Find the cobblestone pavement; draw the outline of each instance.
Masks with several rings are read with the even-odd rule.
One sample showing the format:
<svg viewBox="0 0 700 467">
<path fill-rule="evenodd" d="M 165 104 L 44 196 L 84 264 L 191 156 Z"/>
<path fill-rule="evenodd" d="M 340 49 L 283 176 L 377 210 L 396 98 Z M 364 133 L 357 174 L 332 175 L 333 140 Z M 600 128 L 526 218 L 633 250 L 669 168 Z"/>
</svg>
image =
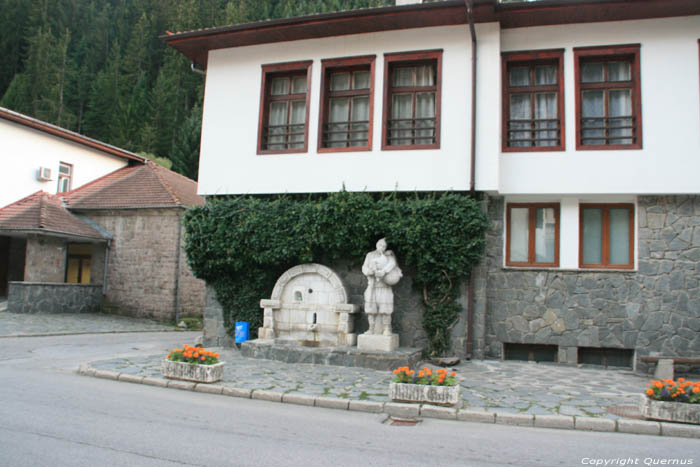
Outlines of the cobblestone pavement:
<svg viewBox="0 0 700 467">
<path fill-rule="evenodd" d="M 178 328 L 149 320 L 131 318 L 113 315 L 83 313 L 39 314 L 12 313 L 5 311 L 0 313 L 0 337 L 48 335 L 120 332 L 165 331 L 177 331 Z"/>
<path fill-rule="evenodd" d="M 621 369 L 609 370 L 598 368 L 562 366 L 554 364 L 486 360 L 461 363 L 456 369 L 462 389 L 463 408 L 491 411 L 541 415 L 555 414 L 615 418 L 606 408 L 613 406 L 636 406 L 649 379 Z M 233 349 L 217 349 L 221 354 L 221 360 L 226 361 L 224 381 L 216 384 L 229 387 L 275 391 L 279 392 L 385 402 L 389 401 L 388 388 L 393 375 L 389 371 L 304 364 L 292 364 L 243 357 Z M 91 363 L 93 369 L 160 378 L 160 361 L 163 355 L 153 355 L 135 359 L 117 359 Z"/>
</svg>

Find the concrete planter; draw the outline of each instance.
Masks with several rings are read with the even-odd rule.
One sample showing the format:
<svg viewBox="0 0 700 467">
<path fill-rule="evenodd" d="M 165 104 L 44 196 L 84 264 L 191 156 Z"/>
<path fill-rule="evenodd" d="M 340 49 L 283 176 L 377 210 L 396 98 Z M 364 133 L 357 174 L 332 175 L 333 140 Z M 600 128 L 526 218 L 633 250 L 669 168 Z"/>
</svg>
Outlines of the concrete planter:
<svg viewBox="0 0 700 467">
<path fill-rule="evenodd" d="M 457 405 L 461 398 L 461 390 L 459 385 L 451 386 L 439 386 L 399 383 L 392 382 L 390 385 L 390 396 L 393 401 L 402 402 L 415 402 L 446 406 L 452 406 Z"/>
<path fill-rule="evenodd" d="M 192 364 L 184 362 L 176 362 L 164 359 L 161 364 L 161 372 L 164 377 L 174 379 L 205 383 L 212 383 L 223 379 L 224 361 L 213 365 L 208 365 Z"/>
<path fill-rule="evenodd" d="M 649 419 L 692 424 L 700 424 L 700 404 L 694 404 L 678 402 L 669 402 L 652 400 L 643 395 L 640 406 L 640 411 L 645 418 Z"/>
</svg>

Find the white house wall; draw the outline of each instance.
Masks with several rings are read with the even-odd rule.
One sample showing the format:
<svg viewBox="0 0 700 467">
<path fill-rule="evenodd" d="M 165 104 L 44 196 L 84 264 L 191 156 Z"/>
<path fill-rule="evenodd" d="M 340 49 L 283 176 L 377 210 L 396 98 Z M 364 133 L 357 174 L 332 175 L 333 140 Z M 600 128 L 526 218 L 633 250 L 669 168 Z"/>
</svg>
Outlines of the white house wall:
<svg viewBox="0 0 700 467">
<path fill-rule="evenodd" d="M 470 78 L 470 41 L 468 28 L 464 26 L 450 26 L 344 36 L 217 50 L 209 52 L 199 176 L 199 193 L 204 195 L 254 193 L 334 192 L 344 188 L 355 191 L 432 190 L 469 190 L 469 111 L 471 83 Z M 381 150 L 383 102 L 384 53 L 428 50 L 443 49 L 442 70 L 441 149 L 433 150 Z M 317 154 L 322 59 L 367 55 L 375 54 L 374 109 L 372 151 Z M 256 155 L 261 88 L 261 65 L 313 59 L 309 120 L 308 152 L 299 154 Z M 492 186 L 497 183 L 497 159 L 490 167 L 482 163 L 482 170 Z M 492 50 L 489 55 L 497 56 L 497 38 L 486 43 Z M 499 129 L 492 122 L 483 129 L 494 133 Z M 493 68 L 493 59 L 486 59 L 489 67 Z"/>
<path fill-rule="evenodd" d="M 583 194 L 587 193 L 632 194 L 667 194 L 700 193 L 700 105 L 698 71 L 698 40 L 700 36 L 700 16 L 663 19 L 579 24 L 502 30 L 501 43 L 503 51 L 564 48 L 566 151 L 560 152 L 501 153 L 499 192 L 505 194 Z M 577 151 L 575 147 L 575 116 L 574 47 L 628 44 L 640 43 L 641 87 L 643 150 Z"/>
<path fill-rule="evenodd" d="M 3 168 L 0 172 L 0 208 L 40 190 L 53 194 L 57 193 L 59 163 L 64 162 L 73 165 L 72 189 L 77 188 L 95 179 L 127 165 L 127 161 L 75 143 L 0 118 L 0 141 L 2 141 L 2 156 Z M 37 181 L 37 172 L 40 166 L 50 168 L 52 181 Z"/>
</svg>

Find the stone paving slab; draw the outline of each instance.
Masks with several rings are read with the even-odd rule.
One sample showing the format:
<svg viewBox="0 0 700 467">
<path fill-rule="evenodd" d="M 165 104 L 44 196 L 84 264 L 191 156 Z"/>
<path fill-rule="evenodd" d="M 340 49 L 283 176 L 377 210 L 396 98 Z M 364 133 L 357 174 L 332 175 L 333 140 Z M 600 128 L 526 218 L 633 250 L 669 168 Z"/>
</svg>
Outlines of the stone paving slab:
<svg viewBox="0 0 700 467">
<path fill-rule="evenodd" d="M 0 312 L 0 337 L 16 337 L 106 333 L 149 332 L 180 331 L 180 329 L 174 326 L 165 325 L 156 321 L 104 314 L 86 313 L 36 314 L 16 313 Z"/>
<path fill-rule="evenodd" d="M 305 364 L 293 364 L 242 357 L 235 349 L 213 349 L 221 353 L 221 359 L 226 362 L 223 381 L 210 385 L 188 383 L 180 385 L 175 381 L 163 379 L 160 373 L 161 354 L 129 359 L 124 358 L 100 361 L 81 366 L 79 374 L 152 385 L 270 401 L 347 410 L 381 413 L 400 418 L 427 417 L 486 423 L 499 423 L 519 426 L 691 437 L 700 437 L 700 426 L 683 425 L 679 429 L 673 424 L 625 419 L 608 413 L 609 406 L 636 406 L 648 379 L 628 371 L 519 362 L 487 361 L 464 362 L 455 368 L 462 390 L 463 404 L 453 409 L 417 404 L 392 403 L 388 397 L 388 387 L 393 375 L 390 371 Z M 538 407 L 538 413 L 532 413 L 532 407 Z"/>
</svg>

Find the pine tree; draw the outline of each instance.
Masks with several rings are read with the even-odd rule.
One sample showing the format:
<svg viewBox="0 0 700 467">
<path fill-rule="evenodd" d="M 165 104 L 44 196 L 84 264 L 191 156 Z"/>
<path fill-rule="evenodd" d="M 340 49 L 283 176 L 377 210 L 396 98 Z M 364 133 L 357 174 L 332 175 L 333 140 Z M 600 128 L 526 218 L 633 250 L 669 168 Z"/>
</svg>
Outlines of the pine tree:
<svg viewBox="0 0 700 467">
<path fill-rule="evenodd" d="M 200 150 L 202 115 L 202 108 L 198 105 L 192 109 L 189 116 L 180 127 L 176 138 L 171 157 L 173 164 L 173 170 L 194 180 L 198 180 L 198 170 Z"/>
</svg>

